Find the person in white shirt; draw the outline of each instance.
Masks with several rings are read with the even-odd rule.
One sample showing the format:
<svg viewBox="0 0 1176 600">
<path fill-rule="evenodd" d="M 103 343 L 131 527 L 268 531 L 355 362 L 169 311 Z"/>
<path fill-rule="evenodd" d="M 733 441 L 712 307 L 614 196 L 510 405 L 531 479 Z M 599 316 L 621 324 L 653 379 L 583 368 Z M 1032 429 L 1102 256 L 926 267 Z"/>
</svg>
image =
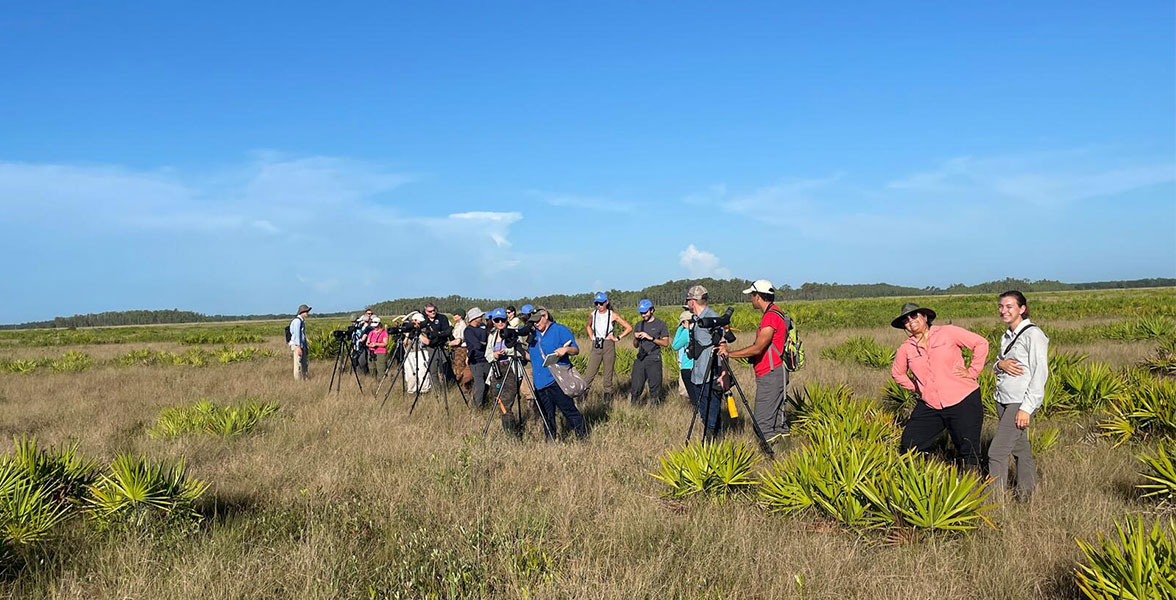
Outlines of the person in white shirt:
<svg viewBox="0 0 1176 600">
<path fill-rule="evenodd" d="M 1016 497 L 1025 500 L 1030 498 L 1036 483 L 1036 468 L 1027 433 L 1033 413 L 1042 406 L 1049 372 L 1048 355 L 1049 339 L 1041 329 L 1029 320 L 1029 309 L 1026 298 L 1021 292 L 1013 290 L 1000 295 L 998 305 L 999 316 L 1008 326 L 999 343 L 994 370 L 996 374 L 995 397 L 998 421 L 997 429 L 988 451 L 991 488 L 995 494 L 1002 494 L 1006 491 L 1010 456 L 1016 457 Z"/>
<path fill-rule="evenodd" d="M 592 344 L 584 376 L 586 382 L 589 387 L 603 366 L 604 395 L 607 402 L 611 397 L 616 355 L 616 343 L 633 331 L 633 327 L 617 313 L 612 310 L 607 293 L 598 291 L 594 296 L 595 309 L 590 313 L 585 325 L 585 330 Z M 618 336 L 615 329 L 618 324 L 622 329 Z"/>
</svg>

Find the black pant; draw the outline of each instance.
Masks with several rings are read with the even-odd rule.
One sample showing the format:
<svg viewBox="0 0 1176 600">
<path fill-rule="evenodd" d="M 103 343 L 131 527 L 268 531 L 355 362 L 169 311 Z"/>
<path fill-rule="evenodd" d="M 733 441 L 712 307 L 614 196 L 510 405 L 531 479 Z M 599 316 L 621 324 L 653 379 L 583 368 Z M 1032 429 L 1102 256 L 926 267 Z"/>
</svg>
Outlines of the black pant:
<svg viewBox="0 0 1176 600">
<path fill-rule="evenodd" d="M 586 424 L 583 417 L 576 407 L 572 398 L 563 392 L 558 384 L 554 383 L 535 391 L 540 405 L 541 415 L 546 424 L 545 433 L 549 439 L 553 439 L 553 435 L 557 432 L 555 416 L 555 410 L 557 406 L 577 436 L 582 438 L 587 435 Z"/>
<path fill-rule="evenodd" d="M 635 360 L 631 377 L 631 403 L 636 404 L 644 388 L 648 383 L 650 404 L 659 404 L 661 400 L 662 368 L 662 358 L 660 353 L 651 353 L 640 360 Z"/>
<path fill-rule="evenodd" d="M 922 401 L 917 402 L 908 421 L 901 437 L 900 450 L 904 451 L 913 448 L 925 453 L 930 449 L 941 432 L 946 428 L 959 454 L 959 460 L 965 468 L 979 469 L 980 455 L 980 440 L 983 417 L 983 408 L 979 389 L 972 391 L 962 402 L 940 409 L 934 409 Z"/>
</svg>

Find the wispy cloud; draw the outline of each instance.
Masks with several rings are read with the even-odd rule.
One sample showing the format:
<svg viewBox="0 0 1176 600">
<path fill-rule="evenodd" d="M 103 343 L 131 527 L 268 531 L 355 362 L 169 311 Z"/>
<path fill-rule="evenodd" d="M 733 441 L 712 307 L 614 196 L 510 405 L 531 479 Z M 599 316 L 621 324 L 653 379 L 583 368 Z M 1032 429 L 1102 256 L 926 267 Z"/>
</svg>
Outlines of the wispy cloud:
<svg viewBox="0 0 1176 600">
<path fill-rule="evenodd" d="M 732 273 L 728 268 L 721 266 L 719 257 L 710 252 L 699 250 L 693 243 L 679 253 L 679 263 L 686 271 L 690 277 L 729 277 Z"/>
<path fill-rule="evenodd" d="M 584 210 L 590 210 L 619 213 L 628 213 L 633 211 L 635 207 L 630 203 L 616 201 L 608 198 L 596 196 L 587 196 L 549 192 L 538 190 L 529 190 L 527 193 L 551 206 Z"/>
<path fill-rule="evenodd" d="M 1111 196 L 1148 186 L 1176 181 L 1176 164 L 1169 160 L 1146 159 L 1133 164 L 1111 164 L 1095 150 L 1074 150 L 996 157 L 977 158 L 968 156 L 946 159 L 936 168 L 900 177 L 889 182 L 885 187 L 889 190 L 911 193 L 941 194 L 945 199 L 1008 198 L 1042 206 L 1058 206 L 1086 199 Z"/>
</svg>

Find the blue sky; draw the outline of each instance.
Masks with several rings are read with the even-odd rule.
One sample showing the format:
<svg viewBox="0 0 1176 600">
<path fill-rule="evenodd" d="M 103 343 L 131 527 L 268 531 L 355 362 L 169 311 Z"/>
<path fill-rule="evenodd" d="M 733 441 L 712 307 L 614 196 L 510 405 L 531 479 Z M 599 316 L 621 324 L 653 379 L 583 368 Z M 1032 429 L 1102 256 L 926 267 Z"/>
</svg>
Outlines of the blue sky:
<svg viewBox="0 0 1176 600">
<path fill-rule="evenodd" d="M 213 313 L 284 312 L 305 301 L 321 310 L 346 310 L 387 298 L 422 295 L 517 296 L 639 286 L 693 276 L 769 277 L 778 284 L 822 281 L 944 285 L 1014 276 L 1075 281 L 1176 275 L 1176 17 L 1171 1 L 1129 3 L 838 3 L 833 7 L 779 3 L 602 2 L 338 3 L 25 3 L 0 14 L 0 248 L 10 260 L 0 281 L 0 323 L 106 310 L 175 307 Z"/>
</svg>

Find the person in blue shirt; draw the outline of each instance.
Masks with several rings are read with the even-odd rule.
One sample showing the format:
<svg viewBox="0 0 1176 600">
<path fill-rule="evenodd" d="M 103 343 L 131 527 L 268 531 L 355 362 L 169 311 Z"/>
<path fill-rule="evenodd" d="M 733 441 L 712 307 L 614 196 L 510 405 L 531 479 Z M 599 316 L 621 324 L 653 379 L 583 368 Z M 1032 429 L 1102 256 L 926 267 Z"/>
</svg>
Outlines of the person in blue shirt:
<svg viewBox="0 0 1176 600">
<path fill-rule="evenodd" d="M 296 315 L 289 325 L 290 337 L 288 344 L 292 354 L 294 367 L 293 371 L 295 380 L 306 380 L 308 373 L 308 363 L 309 351 L 305 325 L 305 320 L 311 310 L 310 306 L 303 304 L 298 307 Z"/>
<path fill-rule="evenodd" d="M 535 308 L 531 318 L 536 332 L 529 343 L 529 353 L 531 362 L 533 383 L 543 419 L 545 423 L 545 434 L 550 441 L 556 431 L 555 410 L 557 406 L 577 436 L 582 438 L 587 435 L 586 423 L 574 402 L 558 385 L 550 369 L 543 364 L 547 355 L 556 355 L 560 357 L 558 364 L 570 367 L 571 363 L 568 357 L 579 353 L 579 349 L 571 332 L 566 326 L 555 322 L 548 310 L 541 306 Z"/>
</svg>

